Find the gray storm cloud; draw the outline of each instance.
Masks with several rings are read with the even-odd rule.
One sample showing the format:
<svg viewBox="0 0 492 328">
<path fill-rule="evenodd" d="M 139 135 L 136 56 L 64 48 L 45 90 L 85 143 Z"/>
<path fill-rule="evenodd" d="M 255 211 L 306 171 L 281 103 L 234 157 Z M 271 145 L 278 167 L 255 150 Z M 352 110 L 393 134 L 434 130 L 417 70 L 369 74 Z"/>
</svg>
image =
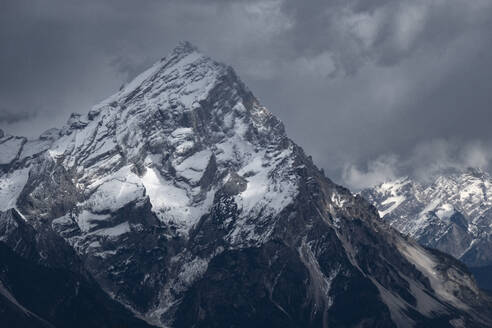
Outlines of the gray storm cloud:
<svg viewBox="0 0 492 328">
<path fill-rule="evenodd" d="M 70 112 L 87 112 L 91 106 L 118 89 L 120 85 L 163 56 L 180 40 L 189 40 L 210 56 L 230 64 L 266 106 L 284 121 L 290 136 L 307 150 L 333 179 L 356 188 L 392 175 L 407 174 L 424 175 L 430 166 L 418 166 L 416 158 L 423 156 L 433 163 L 451 162 L 453 166 L 475 164 L 488 168 L 491 139 L 492 65 L 492 1 L 488 0 L 368 0 L 296 1 L 292 0 L 220 1 L 89 0 L 82 2 L 71 0 L 49 0 L 41 2 L 22 0 L 4 0 L 0 5 L 0 128 L 12 133 L 34 137 L 51 126 L 64 124 Z M 450 154 L 441 156 L 442 147 Z"/>
</svg>

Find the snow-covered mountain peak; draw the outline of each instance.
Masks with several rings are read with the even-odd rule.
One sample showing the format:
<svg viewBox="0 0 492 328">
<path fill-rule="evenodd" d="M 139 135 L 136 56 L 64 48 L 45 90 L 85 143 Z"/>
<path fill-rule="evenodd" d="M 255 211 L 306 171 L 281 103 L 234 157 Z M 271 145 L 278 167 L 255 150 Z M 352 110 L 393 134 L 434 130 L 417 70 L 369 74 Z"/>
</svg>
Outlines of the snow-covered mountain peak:
<svg viewBox="0 0 492 328">
<path fill-rule="evenodd" d="M 203 54 L 195 47 L 188 42 L 182 42 L 167 55 L 121 88 L 119 92 L 94 107 L 93 112 L 104 106 L 111 105 L 124 104 L 140 97 L 146 96 L 147 100 L 154 99 L 153 103 L 158 103 L 163 107 L 168 104 L 173 108 L 189 109 L 202 99 L 207 90 L 211 88 L 218 82 L 220 78 L 227 74 L 228 67 L 216 62 Z"/>
<path fill-rule="evenodd" d="M 261 211 L 273 214 L 281 210 L 296 193 L 291 166 L 293 146 L 285 136 L 282 123 L 260 104 L 230 68 L 209 58 L 184 41 L 166 57 L 138 76 L 114 95 L 92 108 L 87 115 L 72 114 L 63 128 L 47 130 L 38 140 L 26 142 L 19 138 L 19 145 L 10 145 L 8 163 L 14 161 L 27 168 L 37 163 L 32 159 L 44 151 L 51 161 L 62 164 L 67 172 L 74 172 L 77 182 L 73 191 L 82 201 L 77 203 L 77 212 L 103 213 L 112 212 L 131 202 L 148 197 L 155 213 L 162 221 L 176 224 L 178 230 L 186 233 L 212 206 L 215 193 L 228 183 L 231 174 L 239 175 L 246 187 L 235 195 L 245 215 Z M 83 231 L 88 225 L 81 217 L 77 222 Z"/>
</svg>

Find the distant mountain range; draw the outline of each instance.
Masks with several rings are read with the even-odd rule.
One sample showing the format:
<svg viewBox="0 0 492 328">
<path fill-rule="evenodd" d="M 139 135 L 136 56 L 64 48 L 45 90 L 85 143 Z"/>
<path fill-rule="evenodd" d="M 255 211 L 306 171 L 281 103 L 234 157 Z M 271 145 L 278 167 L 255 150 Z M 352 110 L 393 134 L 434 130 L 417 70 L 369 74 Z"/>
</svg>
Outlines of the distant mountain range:
<svg viewBox="0 0 492 328">
<path fill-rule="evenodd" d="M 0 139 L 0 266 L 0 301 L 2 321 L 10 327 L 150 327 L 411 327 L 492 327 L 492 300 L 478 288 L 464 265 L 447 255 L 421 246 L 384 223 L 371 203 L 327 179 L 300 147 L 286 136 L 282 123 L 258 101 L 230 68 L 205 56 L 189 43 L 182 43 L 167 56 L 86 114 L 72 114 L 64 128 L 48 130 L 35 141 L 3 134 Z M 398 191 L 410 187 L 403 181 L 380 189 L 392 197 L 380 211 L 388 218 L 406 201 Z M 432 209 L 439 220 L 446 218 L 464 232 L 469 221 L 444 203 Z M 467 250 L 472 242 L 464 241 L 460 249 Z"/>
<path fill-rule="evenodd" d="M 423 245 L 441 250 L 461 260 L 471 268 L 481 267 L 481 272 L 492 265 L 492 177 L 487 173 L 479 169 L 470 168 L 466 170 L 451 172 L 436 176 L 432 181 L 423 183 L 407 178 L 403 178 L 387 182 L 361 192 L 361 195 L 374 204 L 378 209 L 380 216 L 393 227 L 416 240 Z"/>
</svg>

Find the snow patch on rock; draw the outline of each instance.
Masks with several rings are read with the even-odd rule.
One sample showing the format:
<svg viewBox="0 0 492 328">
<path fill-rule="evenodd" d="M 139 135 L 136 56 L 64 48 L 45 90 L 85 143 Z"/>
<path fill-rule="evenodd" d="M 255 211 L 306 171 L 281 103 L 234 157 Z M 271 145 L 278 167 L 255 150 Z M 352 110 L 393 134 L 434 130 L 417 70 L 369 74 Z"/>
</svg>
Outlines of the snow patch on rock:
<svg viewBox="0 0 492 328">
<path fill-rule="evenodd" d="M 29 168 L 25 168 L 18 170 L 0 176 L 0 211 L 5 211 L 11 208 L 15 208 L 16 206 L 17 200 L 27 182 L 29 174 Z"/>
<path fill-rule="evenodd" d="M 91 196 L 87 202 L 87 206 L 97 213 L 108 211 L 114 212 L 131 202 L 137 199 L 144 197 L 145 190 L 138 176 L 131 172 L 128 167 L 125 167 L 114 176 L 98 185 L 96 191 Z"/>
<path fill-rule="evenodd" d="M 13 137 L 9 139 L 0 144 L 0 165 L 5 165 L 9 164 L 16 159 L 18 155 L 25 140 L 24 138 L 19 138 Z"/>
</svg>

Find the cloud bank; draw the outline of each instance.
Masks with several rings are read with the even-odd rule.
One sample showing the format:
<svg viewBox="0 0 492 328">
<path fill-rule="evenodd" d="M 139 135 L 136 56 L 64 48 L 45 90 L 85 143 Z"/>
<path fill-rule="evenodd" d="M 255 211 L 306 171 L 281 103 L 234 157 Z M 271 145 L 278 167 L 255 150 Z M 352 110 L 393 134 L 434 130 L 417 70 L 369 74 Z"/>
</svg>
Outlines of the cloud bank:
<svg viewBox="0 0 492 328">
<path fill-rule="evenodd" d="M 461 171 L 470 168 L 479 168 L 483 170 L 490 171 L 490 165 L 492 158 L 492 145 L 478 141 L 462 142 L 455 140 L 436 139 L 418 145 L 408 154 L 404 157 L 393 154 L 389 154 L 381 155 L 376 159 L 368 161 L 365 166 L 359 166 L 352 164 L 347 164 L 343 171 L 343 179 L 348 186 L 355 190 L 359 190 L 371 187 L 378 184 L 404 176 L 409 176 L 420 181 L 429 181 L 435 176 L 444 172 L 448 172 Z"/>
</svg>

